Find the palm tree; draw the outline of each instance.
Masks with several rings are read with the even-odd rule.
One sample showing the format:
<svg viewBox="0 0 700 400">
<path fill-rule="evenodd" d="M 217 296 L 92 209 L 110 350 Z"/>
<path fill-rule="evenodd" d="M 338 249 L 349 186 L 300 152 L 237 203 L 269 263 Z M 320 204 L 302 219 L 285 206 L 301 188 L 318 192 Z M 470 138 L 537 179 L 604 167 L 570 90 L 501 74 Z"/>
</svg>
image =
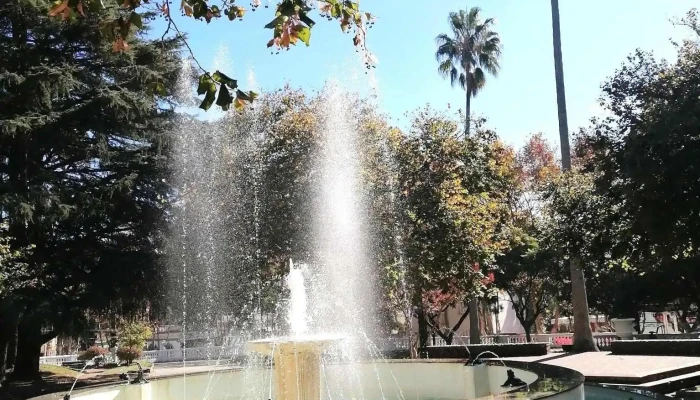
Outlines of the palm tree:
<svg viewBox="0 0 700 400">
<path fill-rule="evenodd" d="M 500 58 L 502 50 L 501 41 L 499 35 L 491 29 L 495 22 L 491 17 L 481 22 L 480 13 L 480 8 L 474 7 L 467 11 L 462 10 L 450 13 L 448 19 L 453 34 L 441 34 L 436 37 L 438 48 L 435 55 L 439 63 L 438 72 L 445 78 L 449 78 L 453 87 L 457 84 L 466 91 L 466 111 L 465 134 L 469 134 L 471 109 L 471 99 L 484 87 L 486 79 L 486 72 L 496 77 L 500 68 Z"/>
<path fill-rule="evenodd" d="M 579 259 L 574 257 L 570 261 L 570 269 L 572 285 L 572 303 L 574 315 L 574 336 L 573 347 L 575 351 L 598 351 L 589 322 L 589 310 L 584 276 Z M 571 167 L 571 161 L 565 93 L 563 68 L 558 0 L 551 0 L 555 73 L 560 139 L 561 143 L 562 167 L 564 171 L 569 171 Z"/>
</svg>

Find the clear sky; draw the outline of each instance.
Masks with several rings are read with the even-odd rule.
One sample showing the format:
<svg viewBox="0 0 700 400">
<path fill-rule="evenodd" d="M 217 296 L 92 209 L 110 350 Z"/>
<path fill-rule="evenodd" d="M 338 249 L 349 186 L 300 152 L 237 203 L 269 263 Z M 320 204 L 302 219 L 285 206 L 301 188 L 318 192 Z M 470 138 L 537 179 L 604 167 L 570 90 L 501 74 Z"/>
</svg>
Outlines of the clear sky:
<svg viewBox="0 0 700 400">
<path fill-rule="evenodd" d="M 311 47 L 299 46 L 272 56 L 266 46 L 272 32 L 262 28 L 273 16 L 273 0 L 269 8 L 247 13 L 243 21 L 230 22 L 225 17 L 208 25 L 177 16 L 181 30 L 188 32 L 193 50 L 205 68 L 218 68 L 243 83 L 253 75 L 256 89 L 271 90 L 286 84 L 311 90 L 320 89 L 329 77 L 361 87 L 375 85 L 379 104 L 397 126 L 405 129 L 407 122 L 406 113 L 428 103 L 439 109 L 464 107 L 464 93 L 441 78 L 436 71 L 434 38 L 440 33 L 448 32 L 447 13 L 462 8 L 480 6 L 485 17 L 494 17 L 504 45 L 501 74 L 496 78 L 489 77 L 485 88 L 472 102 L 472 112 L 488 119 L 488 125 L 510 144 L 520 145 L 530 132 L 543 132 L 550 140 L 557 141 L 558 135 L 552 48 L 550 0 L 477 0 L 471 1 L 363 0 L 360 7 L 378 16 L 376 24 L 369 32 L 368 47 L 379 58 L 379 64 L 372 74 L 364 75 L 350 36 L 342 34 L 337 23 L 315 18 L 318 24 L 312 29 Z M 670 39 L 680 40 L 690 34 L 686 29 L 673 26 L 669 19 L 682 16 L 699 1 L 692 0 L 560 0 L 565 79 L 570 131 L 575 131 L 601 110 L 597 106 L 601 83 L 617 69 L 629 54 L 637 48 L 654 51 L 657 56 L 670 59 L 676 56 Z M 156 23 L 154 33 L 162 33 L 163 21 Z"/>
</svg>

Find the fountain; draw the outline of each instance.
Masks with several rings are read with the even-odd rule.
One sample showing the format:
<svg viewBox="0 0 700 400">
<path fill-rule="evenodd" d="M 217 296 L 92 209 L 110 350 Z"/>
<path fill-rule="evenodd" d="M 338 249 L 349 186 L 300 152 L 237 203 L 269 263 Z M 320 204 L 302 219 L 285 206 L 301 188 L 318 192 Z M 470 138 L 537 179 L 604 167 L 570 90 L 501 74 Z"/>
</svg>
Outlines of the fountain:
<svg viewBox="0 0 700 400">
<path fill-rule="evenodd" d="M 223 122 L 206 125 L 184 117 L 176 136 L 174 182 L 178 189 L 178 206 L 174 215 L 171 273 L 175 278 L 170 291 L 178 296 L 173 314 L 182 316 L 182 340 L 207 342 L 207 349 L 215 346 L 217 322 L 231 310 L 252 315 L 240 335 L 246 338 L 247 357 L 243 369 L 236 366 L 214 370 L 184 371 L 168 376 L 148 376 L 148 382 L 83 389 L 71 392 L 70 399 L 95 400 L 322 400 L 345 399 L 389 400 L 426 399 L 460 400 L 487 397 L 539 399 L 546 396 L 577 400 L 583 397 L 583 378 L 578 372 L 540 364 L 483 361 L 483 366 L 464 365 L 464 360 L 441 360 L 385 359 L 373 342 L 377 299 L 373 275 L 372 240 L 366 229 L 370 224 L 362 186 L 360 124 L 363 110 L 353 109 L 352 98 L 333 85 L 310 102 L 316 131 L 315 153 L 307 154 L 316 179 L 303 195 L 300 209 L 290 209 L 287 216 L 302 218 L 309 231 L 289 233 L 289 256 L 308 260 L 310 267 L 290 261 L 286 281 L 290 301 L 286 305 L 289 330 L 286 334 L 260 333 L 281 331 L 264 325 L 260 302 L 262 281 L 259 274 L 266 259 L 260 248 L 266 230 L 279 229 L 285 235 L 286 224 L 265 219 L 266 201 L 286 201 L 292 189 L 282 188 L 273 193 L 266 192 L 260 181 L 269 176 L 261 159 L 261 147 L 267 143 L 270 123 L 253 111 L 225 115 Z M 500 386 L 508 379 L 509 369 L 526 387 Z M 184 82 L 181 91 L 186 95 L 193 90 Z M 283 301 L 276 297 L 274 315 Z M 220 362 L 221 354 L 205 360 Z M 183 360 L 181 367 L 190 367 L 189 360 Z M 169 368 L 165 366 L 158 371 L 164 375 Z M 277 111 L 284 119 L 284 106 Z"/>
<path fill-rule="evenodd" d="M 317 400 L 321 398 L 321 356 L 324 351 L 340 341 L 343 337 L 318 337 L 305 335 L 307 331 L 306 298 L 303 273 L 301 265 L 297 269 L 290 258 L 290 266 L 287 282 L 290 293 L 290 302 L 288 312 L 288 320 L 291 326 L 292 336 L 288 337 L 257 340 L 248 343 L 249 350 L 263 354 L 272 356 L 274 368 L 273 376 L 276 383 L 275 400 Z"/>
</svg>

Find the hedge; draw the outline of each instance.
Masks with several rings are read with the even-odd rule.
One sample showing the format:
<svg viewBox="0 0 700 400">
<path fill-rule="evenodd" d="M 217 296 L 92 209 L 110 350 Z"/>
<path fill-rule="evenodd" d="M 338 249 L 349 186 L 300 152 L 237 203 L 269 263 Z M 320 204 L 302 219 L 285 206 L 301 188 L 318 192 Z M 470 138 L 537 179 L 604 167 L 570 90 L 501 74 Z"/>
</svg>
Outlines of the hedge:
<svg viewBox="0 0 700 400">
<path fill-rule="evenodd" d="M 429 358 L 446 359 L 466 359 L 470 356 L 475 357 L 484 352 L 489 351 L 495 353 L 501 358 L 510 357 L 517 357 L 540 356 L 548 354 L 548 343 L 518 343 L 516 344 L 491 344 L 467 345 L 468 350 L 463 346 L 431 346 L 423 349 Z M 494 358 L 492 354 L 482 354 L 481 358 Z"/>
<path fill-rule="evenodd" d="M 612 354 L 621 355 L 652 355 L 675 356 L 700 356 L 700 340 L 696 339 L 684 339 L 674 340 L 653 339 L 649 340 L 621 340 L 613 341 L 611 345 L 611 350 Z"/>
</svg>

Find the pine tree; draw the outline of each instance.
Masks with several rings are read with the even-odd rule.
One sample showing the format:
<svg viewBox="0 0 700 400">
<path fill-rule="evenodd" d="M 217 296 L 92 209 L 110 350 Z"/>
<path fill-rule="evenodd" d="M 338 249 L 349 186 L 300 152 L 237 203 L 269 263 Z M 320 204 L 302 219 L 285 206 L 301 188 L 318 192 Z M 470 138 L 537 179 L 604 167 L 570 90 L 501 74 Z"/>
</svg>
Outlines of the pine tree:
<svg viewBox="0 0 700 400">
<path fill-rule="evenodd" d="M 12 247 L 18 249 L 33 247 L 26 259 L 29 274 L 15 291 L 0 294 L 0 363 L 4 366 L 8 348 L 7 337 L 17 334 L 16 378 L 37 378 L 41 345 L 56 335 L 74 329 L 86 309 L 102 310 L 118 304 L 127 313 L 155 296 L 148 288 L 157 288 L 159 228 L 167 211 L 168 184 L 165 179 L 168 133 L 172 128 L 174 112 L 166 88 L 173 88 L 179 66 L 176 40 L 146 40 L 144 29 L 128 38 L 127 52 L 112 52 L 113 44 L 99 28 L 107 13 L 119 12 L 111 9 L 88 13 L 88 17 L 66 21 L 48 16 L 49 0 L 8 0 L 0 3 L 0 218 L 7 224 Z M 157 102 L 147 91 L 148 87 L 162 97 Z"/>
</svg>

